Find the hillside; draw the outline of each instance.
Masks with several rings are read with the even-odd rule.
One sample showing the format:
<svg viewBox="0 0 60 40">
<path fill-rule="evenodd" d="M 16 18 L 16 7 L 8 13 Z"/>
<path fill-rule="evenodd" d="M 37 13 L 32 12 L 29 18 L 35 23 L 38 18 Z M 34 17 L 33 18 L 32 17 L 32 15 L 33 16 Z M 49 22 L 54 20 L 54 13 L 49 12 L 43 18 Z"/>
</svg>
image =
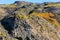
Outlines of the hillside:
<svg viewBox="0 0 60 40">
<path fill-rule="evenodd" d="M 36 3 L 26 2 L 22 1 L 24 2 L 17 1 L 12 4 L 0 4 L 0 40 L 60 40 L 60 2 L 56 2 L 54 3 L 55 2 L 48 3 L 50 2 L 40 3 Z"/>
</svg>

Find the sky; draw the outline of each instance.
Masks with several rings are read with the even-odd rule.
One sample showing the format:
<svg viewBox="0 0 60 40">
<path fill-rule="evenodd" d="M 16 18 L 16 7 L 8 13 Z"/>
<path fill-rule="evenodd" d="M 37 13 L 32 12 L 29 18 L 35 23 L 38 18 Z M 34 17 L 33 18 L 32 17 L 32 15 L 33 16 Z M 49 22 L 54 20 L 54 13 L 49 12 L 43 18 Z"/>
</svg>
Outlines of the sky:
<svg viewBox="0 0 60 40">
<path fill-rule="evenodd" d="M 10 4 L 15 2 L 16 1 L 24 1 L 29 2 L 38 3 L 49 2 L 60 2 L 60 0 L 0 0 L 0 4 Z"/>
</svg>

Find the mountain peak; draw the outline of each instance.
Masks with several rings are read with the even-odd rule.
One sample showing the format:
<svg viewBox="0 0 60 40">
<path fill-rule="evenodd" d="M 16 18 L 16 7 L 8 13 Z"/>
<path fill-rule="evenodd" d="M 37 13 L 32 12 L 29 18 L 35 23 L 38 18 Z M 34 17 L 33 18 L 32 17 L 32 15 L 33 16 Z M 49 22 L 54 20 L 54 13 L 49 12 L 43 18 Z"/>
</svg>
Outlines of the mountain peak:
<svg viewBox="0 0 60 40">
<path fill-rule="evenodd" d="M 14 4 L 19 4 L 21 2 L 19 1 L 15 1 Z"/>
</svg>

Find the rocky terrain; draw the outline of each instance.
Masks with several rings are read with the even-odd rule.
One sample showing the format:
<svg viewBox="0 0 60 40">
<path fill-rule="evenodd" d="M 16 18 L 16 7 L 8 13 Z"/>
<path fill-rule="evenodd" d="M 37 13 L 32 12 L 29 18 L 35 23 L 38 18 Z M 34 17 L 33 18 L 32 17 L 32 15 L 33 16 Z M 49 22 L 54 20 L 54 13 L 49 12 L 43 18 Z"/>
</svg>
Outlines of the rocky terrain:
<svg viewBox="0 0 60 40">
<path fill-rule="evenodd" d="M 0 40 L 60 40 L 60 2 L 54 2 L 48 3 L 50 2 L 40 3 L 42 4 L 38 3 L 25 2 L 23 1 L 24 2 L 17 1 L 12 4 L 0 4 Z"/>
</svg>

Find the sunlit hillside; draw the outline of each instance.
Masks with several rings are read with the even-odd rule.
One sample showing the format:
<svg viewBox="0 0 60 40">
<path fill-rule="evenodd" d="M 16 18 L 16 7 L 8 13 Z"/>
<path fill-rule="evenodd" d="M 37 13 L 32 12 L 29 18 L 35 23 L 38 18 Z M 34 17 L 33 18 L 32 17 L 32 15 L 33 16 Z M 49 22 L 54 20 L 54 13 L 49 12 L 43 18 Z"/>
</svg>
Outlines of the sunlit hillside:
<svg viewBox="0 0 60 40">
<path fill-rule="evenodd" d="M 60 40 L 60 3 L 58 2 L 51 2 L 39 3 L 41 4 L 38 3 L 24 2 L 25 1 L 21 2 L 23 1 L 19 2 L 21 1 L 17 1 L 12 4 L 1 4 L 0 7 L 0 40 Z"/>
</svg>

